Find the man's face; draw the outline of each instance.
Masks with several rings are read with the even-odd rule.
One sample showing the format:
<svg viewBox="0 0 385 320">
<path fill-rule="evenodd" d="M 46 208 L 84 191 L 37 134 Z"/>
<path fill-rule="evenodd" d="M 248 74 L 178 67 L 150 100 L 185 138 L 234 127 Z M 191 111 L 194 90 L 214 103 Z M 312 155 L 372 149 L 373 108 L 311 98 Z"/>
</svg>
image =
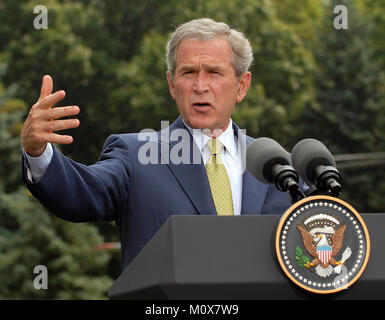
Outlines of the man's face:
<svg viewBox="0 0 385 320">
<path fill-rule="evenodd" d="M 203 129 L 208 127 L 212 132 L 216 129 L 220 129 L 224 131 L 228 126 L 232 112 L 237 102 L 241 102 L 245 96 L 249 87 L 251 79 L 251 75 L 248 71 L 242 75 L 240 79 L 237 79 L 235 69 L 232 63 L 232 53 L 230 44 L 226 38 L 217 38 L 209 41 L 189 40 L 183 40 L 179 45 L 177 52 L 174 80 L 168 71 L 167 76 L 171 95 L 175 100 L 180 113 L 186 124 L 193 128 Z"/>
</svg>

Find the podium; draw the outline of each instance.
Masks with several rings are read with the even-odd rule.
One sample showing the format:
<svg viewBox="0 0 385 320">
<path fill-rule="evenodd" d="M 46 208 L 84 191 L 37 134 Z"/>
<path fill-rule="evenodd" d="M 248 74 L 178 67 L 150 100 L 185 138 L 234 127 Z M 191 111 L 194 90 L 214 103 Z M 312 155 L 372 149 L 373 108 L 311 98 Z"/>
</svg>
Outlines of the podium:
<svg viewBox="0 0 385 320">
<path fill-rule="evenodd" d="M 311 293 L 297 286 L 289 280 L 281 269 L 276 256 L 274 243 L 276 227 L 281 216 L 276 215 L 244 216 L 191 216 L 175 215 L 171 216 L 114 283 L 108 293 L 109 299 L 155 299 L 223 300 L 282 299 L 385 299 L 385 229 L 385 214 L 362 214 L 371 238 L 371 251 L 368 265 L 359 280 L 346 290 L 326 295 Z"/>
</svg>

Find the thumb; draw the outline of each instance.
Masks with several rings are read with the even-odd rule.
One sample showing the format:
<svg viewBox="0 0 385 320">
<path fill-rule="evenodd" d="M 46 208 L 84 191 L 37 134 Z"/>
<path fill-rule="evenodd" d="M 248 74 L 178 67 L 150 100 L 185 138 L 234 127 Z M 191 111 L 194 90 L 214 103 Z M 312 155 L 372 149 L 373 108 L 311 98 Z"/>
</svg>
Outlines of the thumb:
<svg viewBox="0 0 385 320">
<path fill-rule="evenodd" d="M 39 99 L 38 101 L 42 100 L 43 99 L 52 93 L 53 87 L 53 82 L 51 76 L 47 75 L 45 75 L 42 80 L 42 85 Z"/>
</svg>

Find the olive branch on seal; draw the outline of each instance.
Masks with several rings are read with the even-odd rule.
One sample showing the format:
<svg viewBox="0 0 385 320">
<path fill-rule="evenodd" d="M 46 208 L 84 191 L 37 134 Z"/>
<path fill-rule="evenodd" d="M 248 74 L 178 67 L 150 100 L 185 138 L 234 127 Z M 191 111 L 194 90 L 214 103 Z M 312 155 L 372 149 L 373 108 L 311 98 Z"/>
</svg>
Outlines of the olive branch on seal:
<svg viewBox="0 0 385 320">
<path fill-rule="evenodd" d="M 304 254 L 302 249 L 298 246 L 297 246 L 295 251 L 296 253 L 296 254 L 295 258 L 299 265 L 300 266 L 304 268 L 306 268 L 308 265 L 310 258 L 305 255 Z"/>
</svg>

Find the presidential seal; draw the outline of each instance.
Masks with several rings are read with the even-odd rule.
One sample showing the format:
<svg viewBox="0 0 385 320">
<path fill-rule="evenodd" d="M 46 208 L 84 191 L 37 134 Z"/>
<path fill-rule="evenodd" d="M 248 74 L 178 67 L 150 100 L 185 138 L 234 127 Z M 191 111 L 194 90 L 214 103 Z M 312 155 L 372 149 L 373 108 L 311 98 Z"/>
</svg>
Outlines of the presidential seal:
<svg viewBox="0 0 385 320">
<path fill-rule="evenodd" d="M 317 195 L 303 199 L 292 205 L 285 213 L 279 222 L 276 234 L 276 251 L 279 263 L 289 279 L 302 288 L 311 292 L 324 294 L 337 292 L 346 289 L 356 282 L 363 273 L 368 261 L 370 252 L 370 241 L 367 228 L 362 218 L 354 208 L 342 200 L 333 197 Z"/>
</svg>

